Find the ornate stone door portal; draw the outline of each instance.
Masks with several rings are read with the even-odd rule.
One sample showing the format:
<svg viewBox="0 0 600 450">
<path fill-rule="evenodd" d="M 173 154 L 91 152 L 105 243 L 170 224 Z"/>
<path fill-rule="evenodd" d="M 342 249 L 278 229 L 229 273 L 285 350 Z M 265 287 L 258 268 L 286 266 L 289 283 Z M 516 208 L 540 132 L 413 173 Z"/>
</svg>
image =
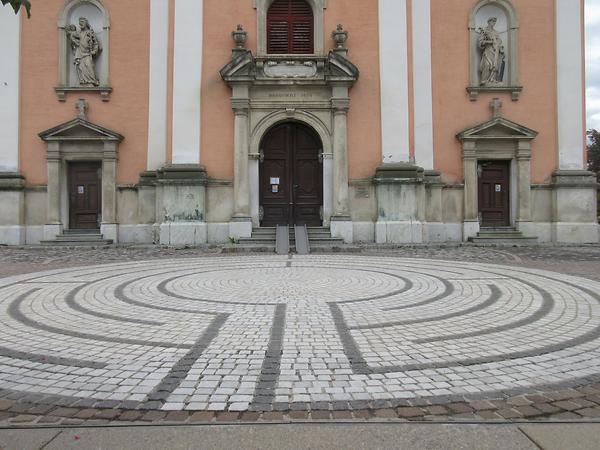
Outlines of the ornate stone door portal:
<svg viewBox="0 0 600 450">
<path fill-rule="evenodd" d="M 234 113 L 234 213 L 229 224 L 230 239 L 250 237 L 253 227 L 274 223 L 288 217 L 287 222 L 330 225 L 332 236 L 342 238 L 347 242 L 353 242 L 353 227 L 350 215 L 348 173 L 347 134 L 347 115 L 350 105 L 349 90 L 359 77 L 359 71 L 347 58 L 348 50 L 343 46 L 348 34 L 340 25 L 333 34 L 337 47 L 326 56 L 316 55 L 275 55 L 255 56 L 245 48 L 246 34 L 240 26 L 232 35 L 237 46 L 232 53 L 232 60 L 220 70 L 221 78 L 232 88 L 231 102 Z M 297 186 L 295 194 L 280 184 L 281 192 L 272 192 L 271 174 L 275 179 L 284 177 L 260 171 L 261 145 L 270 131 L 281 123 L 301 123 L 322 145 L 322 164 L 315 162 L 315 144 L 308 145 L 310 159 L 296 152 L 294 179 Z M 296 204 L 286 210 L 282 206 L 288 193 Z M 260 199 L 266 188 L 271 188 L 270 194 Z M 260 218 L 261 200 L 264 218 Z M 278 169 L 284 173 L 291 167 Z"/>
<path fill-rule="evenodd" d="M 323 204 L 323 172 L 320 163 L 322 148 L 319 138 L 309 127 L 295 122 L 288 122 L 276 126 L 267 133 L 261 146 L 262 151 L 259 178 L 260 182 L 261 226 L 267 226 L 304 224 L 310 226 L 322 226 L 321 212 Z"/>
</svg>

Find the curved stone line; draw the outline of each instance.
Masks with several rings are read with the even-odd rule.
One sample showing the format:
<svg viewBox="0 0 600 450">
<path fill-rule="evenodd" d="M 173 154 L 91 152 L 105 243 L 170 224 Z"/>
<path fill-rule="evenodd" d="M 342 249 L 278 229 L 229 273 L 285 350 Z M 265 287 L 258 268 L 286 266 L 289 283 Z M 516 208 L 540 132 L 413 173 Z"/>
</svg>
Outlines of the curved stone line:
<svg viewBox="0 0 600 450">
<path fill-rule="evenodd" d="M 382 308 L 382 310 L 398 310 L 411 308 L 421 306 L 438 301 L 452 294 L 454 290 L 454 286 L 445 279 L 435 275 L 415 271 L 402 268 L 401 270 L 411 273 L 415 273 L 419 275 L 423 275 L 437 279 L 445 286 L 444 292 L 434 297 L 415 304 L 404 305 L 392 307 Z M 353 300 L 335 302 L 339 304 L 355 303 L 367 301 L 377 300 L 401 294 L 406 292 L 411 289 L 414 285 L 412 281 L 406 278 L 396 274 L 368 269 L 360 269 L 360 270 L 388 275 L 402 279 L 407 285 L 403 289 L 390 293 L 379 296 Z M 460 275 L 462 273 L 446 270 L 444 272 Z M 316 266 L 295 266 L 298 267 L 318 267 Z M 361 264 L 357 267 L 370 267 Z M 349 267 L 354 270 L 355 266 Z M 345 266 L 339 266 L 343 268 L 348 268 Z M 331 266 L 336 266 L 334 262 Z"/>
<path fill-rule="evenodd" d="M 128 318 L 106 313 L 95 311 L 81 305 L 77 302 L 75 296 L 84 288 L 92 285 L 98 281 L 96 281 L 85 285 L 76 287 L 76 288 L 68 292 L 65 298 L 66 304 L 72 309 L 79 312 L 96 317 L 106 319 L 128 323 L 156 326 L 161 326 L 165 324 L 165 322 L 161 322 L 138 319 Z"/>
<path fill-rule="evenodd" d="M 22 313 L 21 308 L 22 303 L 32 294 L 41 289 L 37 288 L 26 292 L 12 301 L 7 310 L 10 317 L 26 326 L 56 334 L 64 335 L 88 340 L 124 344 L 130 344 L 148 347 L 178 348 L 187 349 L 193 347 L 188 344 L 176 344 L 165 342 L 136 339 L 122 338 L 112 338 L 94 334 L 71 331 L 48 325 L 30 319 Z"/>
<path fill-rule="evenodd" d="M 228 305 L 257 306 L 271 306 L 281 304 L 278 302 L 275 303 L 271 302 L 257 303 L 255 302 L 223 301 L 184 296 L 171 292 L 165 285 L 181 277 L 173 277 L 161 282 L 157 287 L 158 291 L 167 296 L 185 300 L 210 303 Z M 401 279 L 405 283 L 404 287 L 398 290 L 377 296 L 340 301 L 335 303 L 355 303 L 376 300 L 401 294 L 412 288 L 413 284 L 410 280 L 395 274 L 368 269 L 368 270 L 361 269 L 362 271 L 382 274 Z M 331 267 L 319 266 L 293 266 L 296 268 L 324 269 L 328 269 Z M 212 271 L 199 272 L 186 275 L 187 276 L 201 273 L 220 272 L 227 270 L 239 270 L 237 269 L 217 269 Z M 279 267 L 270 267 L 273 268 L 281 268 Z"/>
<path fill-rule="evenodd" d="M 406 309 L 418 307 L 433 303 L 443 299 L 449 296 L 453 293 L 455 289 L 454 285 L 445 279 L 434 275 L 427 275 L 437 279 L 442 282 L 445 288 L 443 292 L 429 299 L 421 301 L 417 303 L 384 308 L 381 310 L 388 311 L 393 311 Z"/>
<path fill-rule="evenodd" d="M 490 356 L 460 360 L 413 364 L 408 364 L 400 366 L 389 366 L 374 368 L 369 367 L 359 350 L 357 345 L 348 328 L 340 308 L 335 303 L 328 303 L 347 356 L 353 370 L 358 374 L 381 374 L 395 372 L 405 372 L 411 370 L 437 369 L 458 366 L 469 366 L 537 356 L 541 354 L 557 352 L 572 347 L 584 344 L 600 338 L 600 325 L 592 330 L 580 336 L 560 343 L 532 349 Z M 554 300 L 548 292 L 530 282 L 514 277 L 519 281 L 527 284 L 541 293 L 544 301 L 541 308 L 534 315 L 540 314 L 545 311 L 545 316 L 554 306 Z M 585 292 L 594 298 L 600 303 L 600 295 L 589 290 L 567 282 L 561 282 Z M 532 316 L 514 323 L 530 324 Z M 535 275 L 554 281 L 551 277 L 540 275 Z M 507 329 L 517 328 L 508 324 Z M 495 273 L 488 271 L 482 271 L 488 273 Z"/>
<path fill-rule="evenodd" d="M 46 355 L 42 354 L 22 351 L 18 351 L 2 346 L 0 349 L 0 356 L 15 359 L 28 361 L 38 363 L 53 365 L 58 365 L 72 367 L 86 368 L 101 369 L 106 368 L 108 364 L 87 360 Z"/>
<path fill-rule="evenodd" d="M 124 291 L 126 286 L 141 279 L 148 278 L 155 275 L 152 275 L 147 277 L 143 277 L 133 280 L 129 280 L 117 286 L 113 293 L 118 300 L 124 303 L 144 308 L 155 310 L 179 313 L 181 313 L 211 315 L 217 316 L 219 313 L 201 311 L 197 310 L 166 307 L 167 306 L 160 306 L 144 303 L 130 298 Z"/>
<path fill-rule="evenodd" d="M 540 320 L 548 314 L 555 307 L 555 299 L 546 291 L 533 283 L 520 279 L 516 279 L 521 283 L 525 284 L 538 291 L 542 297 L 542 305 L 534 313 L 515 322 L 470 332 L 457 333 L 413 340 L 413 342 L 418 344 L 461 339 L 472 337 L 477 337 L 506 331 L 534 323 Z"/>
<path fill-rule="evenodd" d="M 495 304 L 501 298 L 502 293 L 496 285 L 488 285 L 491 293 L 488 299 L 484 302 L 469 308 L 442 315 L 419 319 L 415 319 L 399 321 L 393 321 L 372 325 L 363 325 L 349 326 L 348 330 L 361 329 L 375 329 L 403 325 L 419 324 L 445 320 L 456 317 L 471 314 L 478 311 L 483 310 Z"/>
</svg>

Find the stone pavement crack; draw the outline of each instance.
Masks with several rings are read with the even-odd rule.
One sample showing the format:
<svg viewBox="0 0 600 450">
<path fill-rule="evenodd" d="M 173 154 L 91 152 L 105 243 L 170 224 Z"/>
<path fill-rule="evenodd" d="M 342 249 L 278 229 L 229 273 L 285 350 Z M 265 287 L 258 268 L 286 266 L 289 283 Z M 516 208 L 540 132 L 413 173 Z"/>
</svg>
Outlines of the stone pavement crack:
<svg viewBox="0 0 600 450">
<path fill-rule="evenodd" d="M 280 375 L 280 370 L 284 336 L 287 306 L 284 304 L 280 304 L 275 307 L 274 317 L 271 329 L 270 339 L 254 394 L 252 401 L 249 407 L 249 411 L 265 411 L 271 408 L 275 398 L 275 390 L 278 379 Z"/>
</svg>

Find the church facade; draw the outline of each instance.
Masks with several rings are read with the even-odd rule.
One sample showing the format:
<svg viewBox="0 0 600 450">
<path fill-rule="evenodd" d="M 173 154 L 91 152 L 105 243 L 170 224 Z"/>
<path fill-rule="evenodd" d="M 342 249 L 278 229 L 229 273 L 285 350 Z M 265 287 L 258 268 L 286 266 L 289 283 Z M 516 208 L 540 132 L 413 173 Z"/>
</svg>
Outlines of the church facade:
<svg viewBox="0 0 600 450">
<path fill-rule="evenodd" d="M 348 243 L 366 242 L 391 243 L 463 242 L 489 232 L 526 237 L 538 242 L 597 243 L 596 177 L 585 169 L 584 45 L 583 0 L 130 0 L 48 0 L 35 3 L 30 20 L 0 7 L 0 27 L 4 34 L 0 59 L 0 245 L 39 244 L 70 232 L 97 230 L 113 242 L 176 245 L 236 242 L 259 229 L 289 224 L 321 227 Z"/>
</svg>

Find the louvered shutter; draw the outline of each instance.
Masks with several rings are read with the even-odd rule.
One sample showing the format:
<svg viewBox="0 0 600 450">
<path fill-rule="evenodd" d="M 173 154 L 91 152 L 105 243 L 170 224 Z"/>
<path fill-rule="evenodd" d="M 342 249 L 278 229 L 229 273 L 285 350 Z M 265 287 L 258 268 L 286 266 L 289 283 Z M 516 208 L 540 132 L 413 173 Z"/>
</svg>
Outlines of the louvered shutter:
<svg viewBox="0 0 600 450">
<path fill-rule="evenodd" d="M 308 3 L 304 0 L 275 0 L 268 11 L 267 18 L 267 45 L 268 53 L 273 54 L 310 54 L 314 53 L 313 40 L 313 32 L 314 22 L 312 9 Z"/>
</svg>

